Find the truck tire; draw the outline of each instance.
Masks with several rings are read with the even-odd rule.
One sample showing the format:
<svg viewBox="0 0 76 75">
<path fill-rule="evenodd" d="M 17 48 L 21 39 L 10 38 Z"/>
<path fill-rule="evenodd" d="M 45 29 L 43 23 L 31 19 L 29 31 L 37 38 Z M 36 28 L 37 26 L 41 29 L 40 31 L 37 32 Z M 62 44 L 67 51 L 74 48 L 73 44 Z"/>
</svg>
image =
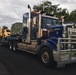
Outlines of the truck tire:
<svg viewBox="0 0 76 75">
<path fill-rule="evenodd" d="M 48 49 L 50 48 L 44 47 L 41 49 L 40 55 L 40 59 L 43 65 L 47 67 L 52 67 L 54 62 L 53 55 L 52 51 L 50 50 Z"/>
<path fill-rule="evenodd" d="M 10 45 L 10 50 L 14 49 L 13 48 L 13 43 L 11 41 L 10 43 L 9 47 Z"/>
<path fill-rule="evenodd" d="M 13 51 L 16 52 L 17 50 L 17 43 L 15 41 L 13 44 Z"/>
</svg>

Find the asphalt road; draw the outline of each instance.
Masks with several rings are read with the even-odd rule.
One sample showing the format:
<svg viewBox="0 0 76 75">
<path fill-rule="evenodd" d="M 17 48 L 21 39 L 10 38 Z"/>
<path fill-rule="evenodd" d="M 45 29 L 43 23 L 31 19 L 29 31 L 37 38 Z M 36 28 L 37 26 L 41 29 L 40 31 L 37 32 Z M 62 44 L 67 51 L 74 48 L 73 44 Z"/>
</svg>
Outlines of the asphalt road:
<svg viewBox="0 0 76 75">
<path fill-rule="evenodd" d="M 7 47 L 3 46 L 0 46 L 0 64 L 1 62 L 3 66 L 4 64 L 5 69 L 6 68 L 10 75 L 76 75 L 76 63 L 71 64 L 67 65 L 65 66 L 67 67 L 61 68 L 49 68 L 45 67 L 41 64 L 37 55 L 33 55 L 22 51 L 17 51 L 16 53 L 12 51 Z"/>
</svg>

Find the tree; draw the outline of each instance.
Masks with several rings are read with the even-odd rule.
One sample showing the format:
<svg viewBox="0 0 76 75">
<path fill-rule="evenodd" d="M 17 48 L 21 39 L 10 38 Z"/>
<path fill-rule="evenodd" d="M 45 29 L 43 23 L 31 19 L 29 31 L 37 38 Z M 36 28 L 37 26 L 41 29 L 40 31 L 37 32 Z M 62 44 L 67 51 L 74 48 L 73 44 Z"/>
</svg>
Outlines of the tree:
<svg viewBox="0 0 76 75">
<path fill-rule="evenodd" d="M 61 15 L 66 17 L 64 18 L 66 23 L 67 22 L 69 21 L 69 13 L 67 9 L 63 9 L 61 13 L 63 14 Z"/>
<path fill-rule="evenodd" d="M 69 20 L 72 22 L 76 23 L 76 10 L 73 10 L 70 14 Z"/>
<path fill-rule="evenodd" d="M 52 2 L 48 1 L 45 1 L 43 2 L 39 5 L 34 5 L 33 8 L 36 12 L 37 11 L 43 10 L 47 13 L 51 13 L 54 12 L 55 13 L 57 11 L 59 4 L 57 5 L 52 5 Z"/>
<path fill-rule="evenodd" d="M 45 13 L 52 13 L 57 17 L 60 19 L 61 19 L 61 16 L 65 16 L 65 22 L 75 22 L 76 24 L 76 10 L 73 10 L 70 14 L 69 11 L 65 8 L 66 9 L 58 8 L 59 4 L 55 5 L 51 4 L 53 3 L 49 1 L 45 1 L 40 4 L 32 6 L 34 7 L 32 8 L 36 11 L 44 10 Z"/>
</svg>

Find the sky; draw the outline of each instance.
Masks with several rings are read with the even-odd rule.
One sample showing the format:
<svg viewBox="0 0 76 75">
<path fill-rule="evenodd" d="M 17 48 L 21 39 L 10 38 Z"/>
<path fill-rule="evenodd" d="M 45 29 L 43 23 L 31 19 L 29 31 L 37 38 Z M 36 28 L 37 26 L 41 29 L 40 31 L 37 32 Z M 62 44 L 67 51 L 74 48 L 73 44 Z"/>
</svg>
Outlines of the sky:
<svg viewBox="0 0 76 75">
<path fill-rule="evenodd" d="M 28 11 L 27 7 L 28 3 L 32 8 L 34 6 L 32 5 L 37 5 L 43 2 L 43 1 L 47 1 L 45 0 L 0 0 L 0 27 L 4 26 L 4 25 L 10 28 L 11 27 L 13 23 L 18 22 L 22 22 L 22 17 L 24 13 Z M 70 11 L 71 13 L 71 11 L 76 9 L 76 0 L 47 0 L 52 2 L 52 4 L 60 4 L 59 7 L 63 8 L 67 8 L 69 12 Z"/>
</svg>

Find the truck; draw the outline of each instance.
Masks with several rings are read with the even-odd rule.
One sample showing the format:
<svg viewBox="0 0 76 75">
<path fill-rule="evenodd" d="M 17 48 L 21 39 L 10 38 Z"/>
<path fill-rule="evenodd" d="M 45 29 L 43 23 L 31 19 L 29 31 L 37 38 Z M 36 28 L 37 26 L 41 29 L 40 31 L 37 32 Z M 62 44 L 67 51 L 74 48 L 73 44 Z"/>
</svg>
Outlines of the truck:
<svg viewBox="0 0 76 75">
<path fill-rule="evenodd" d="M 73 24 L 69 25 L 71 24 L 65 25 L 66 24 L 61 25 L 59 22 L 58 18 L 53 15 L 54 14 L 49 14 L 45 13 L 42 11 L 36 12 L 34 11 L 32 12 L 30 7 L 28 5 L 29 11 L 30 12 L 23 14 L 23 23 L 21 29 L 22 27 L 22 34 L 17 36 L 12 36 L 9 41 L 9 44 L 10 50 L 16 51 L 19 50 L 25 51 L 33 54 L 37 54 L 40 58 L 41 61 L 44 66 L 49 66 L 47 67 L 51 66 L 49 67 L 56 65 L 58 67 L 65 66 L 67 64 L 76 62 L 76 26 Z"/>
<path fill-rule="evenodd" d="M 4 29 L 0 27 L 0 44 L 2 45 L 6 44 L 6 42 L 10 35 L 10 29 L 6 28 L 7 29 Z"/>
</svg>

